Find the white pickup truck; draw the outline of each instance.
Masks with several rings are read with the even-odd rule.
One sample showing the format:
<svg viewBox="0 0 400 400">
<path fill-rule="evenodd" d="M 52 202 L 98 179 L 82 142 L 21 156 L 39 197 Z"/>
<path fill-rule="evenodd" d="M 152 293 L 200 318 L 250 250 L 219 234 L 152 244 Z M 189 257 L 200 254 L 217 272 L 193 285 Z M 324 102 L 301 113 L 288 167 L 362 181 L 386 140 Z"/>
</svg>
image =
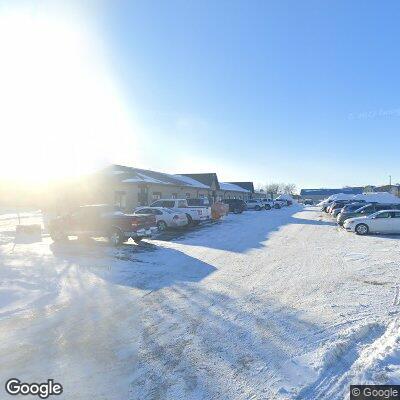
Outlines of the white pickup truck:
<svg viewBox="0 0 400 400">
<path fill-rule="evenodd" d="M 186 199 L 160 199 L 150 204 L 150 207 L 163 207 L 178 210 L 186 214 L 189 224 L 197 224 L 201 222 L 211 220 L 211 207 L 207 206 L 189 206 Z"/>
</svg>

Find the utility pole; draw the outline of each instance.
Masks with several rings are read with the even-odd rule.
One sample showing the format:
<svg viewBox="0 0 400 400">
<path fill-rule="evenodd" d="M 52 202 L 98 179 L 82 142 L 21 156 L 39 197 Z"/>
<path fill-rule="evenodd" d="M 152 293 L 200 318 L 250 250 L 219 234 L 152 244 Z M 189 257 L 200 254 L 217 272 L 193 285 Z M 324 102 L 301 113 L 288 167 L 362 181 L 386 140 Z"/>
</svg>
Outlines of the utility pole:
<svg viewBox="0 0 400 400">
<path fill-rule="evenodd" d="M 389 181 L 390 193 L 392 189 L 392 177 L 393 176 L 389 175 Z"/>
</svg>

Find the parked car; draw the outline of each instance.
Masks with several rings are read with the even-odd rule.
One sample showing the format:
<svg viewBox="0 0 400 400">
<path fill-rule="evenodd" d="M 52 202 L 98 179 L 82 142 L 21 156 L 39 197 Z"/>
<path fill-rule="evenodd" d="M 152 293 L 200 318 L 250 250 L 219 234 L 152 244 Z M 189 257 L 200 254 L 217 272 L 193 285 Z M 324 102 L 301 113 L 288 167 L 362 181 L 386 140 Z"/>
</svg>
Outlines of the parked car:
<svg viewBox="0 0 400 400">
<path fill-rule="evenodd" d="M 354 232 L 360 235 L 365 235 L 369 233 L 400 233 L 400 211 L 386 210 L 382 210 L 364 217 L 352 218 L 346 220 L 343 225 L 346 230 Z"/>
<path fill-rule="evenodd" d="M 350 218 L 363 217 L 374 213 L 378 211 L 389 210 L 393 210 L 400 209 L 400 204 L 389 204 L 369 203 L 353 211 L 348 211 L 339 213 L 337 217 L 337 223 L 342 226 L 345 221 Z"/>
<path fill-rule="evenodd" d="M 250 210 L 252 209 L 258 211 L 264 209 L 264 204 L 258 199 L 250 199 L 246 201 L 246 208 Z"/>
<path fill-rule="evenodd" d="M 274 204 L 273 200 L 264 198 L 265 199 L 261 199 L 261 201 L 263 204 L 265 209 L 267 210 L 271 210 L 273 208 Z"/>
<path fill-rule="evenodd" d="M 134 215 L 154 215 L 157 225 L 158 231 L 164 231 L 169 228 L 176 228 L 186 226 L 188 225 L 188 219 L 185 213 L 176 210 L 160 207 L 140 207 L 134 210 Z"/>
<path fill-rule="evenodd" d="M 225 199 L 224 198 L 223 203 L 228 205 L 229 207 L 229 212 L 232 212 L 236 214 L 242 213 L 246 208 L 246 204 L 243 200 L 237 199 Z"/>
<path fill-rule="evenodd" d="M 335 201 L 327 208 L 327 212 L 331 214 L 332 214 L 333 211 L 337 209 L 342 209 L 347 203 L 348 205 L 348 201 L 344 200 L 339 200 L 341 201 Z"/>
<path fill-rule="evenodd" d="M 305 199 L 303 203 L 305 205 L 313 205 L 314 203 L 315 202 L 311 199 Z"/>
<path fill-rule="evenodd" d="M 287 206 L 287 202 L 284 200 L 275 199 L 274 202 L 274 208 L 278 209 L 283 207 L 286 206 Z"/>
<path fill-rule="evenodd" d="M 88 236 L 93 237 L 107 237 L 112 244 L 116 246 L 121 244 L 130 238 L 138 242 L 144 238 L 150 237 L 157 232 L 156 221 L 154 215 L 136 215 L 126 214 L 114 210 L 111 206 L 105 205 L 88 205 L 79 207 L 71 213 L 56 218 L 50 221 L 49 226 L 50 236 L 55 242 L 67 240 L 69 236 L 73 236 L 84 237 Z"/>
<path fill-rule="evenodd" d="M 360 208 L 364 205 L 365 205 L 365 202 L 352 202 L 354 203 L 349 203 L 345 204 L 342 208 L 337 208 L 331 213 L 334 218 L 338 218 L 336 217 L 342 212 L 349 212 L 354 211 Z"/>
<path fill-rule="evenodd" d="M 190 208 L 188 204 L 187 199 L 163 199 L 153 202 L 149 207 L 162 207 L 177 210 L 185 213 L 188 219 L 189 224 L 197 224 L 203 221 L 211 221 L 211 207 L 207 206 L 190 206 Z"/>
<path fill-rule="evenodd" d="M 285 206 L 289 206 L 293 204 L 293 199 L 291 195 L 285 194 L 280 194 L 276 199 L 276 200 L 283 201 Z"/>
</svg>

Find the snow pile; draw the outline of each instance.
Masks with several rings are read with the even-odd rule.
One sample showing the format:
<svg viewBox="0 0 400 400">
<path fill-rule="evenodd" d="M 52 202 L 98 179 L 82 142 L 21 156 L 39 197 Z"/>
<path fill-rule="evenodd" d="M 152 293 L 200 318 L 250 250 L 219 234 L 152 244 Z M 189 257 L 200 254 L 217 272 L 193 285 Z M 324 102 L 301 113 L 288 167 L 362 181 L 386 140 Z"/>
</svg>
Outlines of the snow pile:
<svg viewBox="0 0 400 400">
<path fill-rule="evenodd" d="M 397 318 L 386 325 L 375 322 L 359 325 L 346 329 L 338 334 L 337 338 L 318 350 L 316 355 L 308 355 L 309 363 L 318 373 L 318 378 L 308 386 L 304 387 L 299 393 L 299 399 L 318 398 L 322 396 L 328 396 L 332 399 L 340 399 L 347 398 L 349 386 L 353 384 L 400 384 L 400 367 L 398 362 L 400 355 L 400 320 Z"/>
<path fill-rule="evenodd" d="M 323 206 L 337 200 L 349 200 L 370 202 L 374 202 L 383 204 L 387 204 L 400 203 L 400 198 L 388 192 L 369 192 L 360 194 L 353 195 L 342 193 L 335 194 L 320 202 L 317 206 Z"/>
<path fill-rule="evenodd" d="M 365 193 L 356 195 L 352 197 L 352 200 L 359 200 L 367 202 L 375 202 L 379 203 L 386 204 L 400 203 L 400 198 L 390 193 L 386 192 L 368 192 L 370 193 Z"/>
<path fill-rule="evenodd" d="M 332 202 L 338 200 L 349 200 L 353 198 L 354 196 L 353 194 L 339 193 L 332 195 L 318 203 L 317 206 L 323 206 L 327 205 Z"/>
<path fill-rule="evenodd" d="M 292 196 L 291 196 L 287 194 L 283 194 L 279 195 L 276 199 L 276 200 L 280 200 L 291 201 L 293 202 L 293 200 Z"/>
</svg>

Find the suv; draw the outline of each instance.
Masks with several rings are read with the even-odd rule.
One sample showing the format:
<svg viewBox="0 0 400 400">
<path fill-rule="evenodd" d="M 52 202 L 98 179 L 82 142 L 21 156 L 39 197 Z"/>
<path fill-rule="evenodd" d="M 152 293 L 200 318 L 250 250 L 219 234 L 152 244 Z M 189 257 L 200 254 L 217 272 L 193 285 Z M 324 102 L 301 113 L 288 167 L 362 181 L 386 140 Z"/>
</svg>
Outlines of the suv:
<svg viewBox="0 0 400 400">
<path fill-rule="evenodd" d="M 369 203 L 353 211 L 344 211 L 340 213 L 337 217 L 337 222 L 339 225 L 343 225 L 344 221 L 350 218 L 353 218 L 365 216 L 372 214 L 378 211 L 387 210 L 400 210 L 400 204 L 391 204 L 373 203 Z"/>
<path fill-rule="evenodd" d="M 71 236 L 108 237 L 110 242 L 116 246 L 131 238 L 136 242 L 140 242 L 142 238 L 150 237 L 157 232 L 157 227 L 156 220 L 154 215 L 129 215 L 118 211 L 114 211 L 112 207 L 107 205 L 89 205 L 79 207 L 73 212 L 64 216 L 56 218 L 50 221 L 49 228 L 51 238 L 56 242 L 66 240 Z"/>
<path fill-rule="evenodd" d="M 331 213 L 334 218 L 336 219 L 338 215 L 342 212 L 352 212 L 360 208 L 366 204 L 365 202 L 355 202 L 353 203 L 346 203 L 343 207 L 334 209 Z"/>
<path fill-rule="evenodd" d="M 271 210 L 273 208 L 274 204 L 273 200 L 264 198 L 260 200 L 264 204 L 264 208 L 267 210 Z"/>
<path fill-rule="evenodd" d="M 248 209 L 252 209 L 258 211 L 264 209 L 264 204 L 258 199 L 250 199 L 246 201 L 247 210 Z"/>
<path fill-rule="evenodd" d="M 341 209 L 342 208 L 347 204 L 350 202 L 346 200 L 338 200 L 340 201 L 335 201 L 331 203 L 331 204 L 327 209 L 328 213 L 332 213 L 335 210 L 339 208 Z"/>
<path fill-rule="evenodd" d="M 225 199 L 221 201 L 223 202 L 223 203 L 228 205 L 229 207 L 229 212 L 232 212 L 236 214 L 242 213 L 246 208 L 246 204 L 243 200 L 237 199 Z"/>
</svg>

